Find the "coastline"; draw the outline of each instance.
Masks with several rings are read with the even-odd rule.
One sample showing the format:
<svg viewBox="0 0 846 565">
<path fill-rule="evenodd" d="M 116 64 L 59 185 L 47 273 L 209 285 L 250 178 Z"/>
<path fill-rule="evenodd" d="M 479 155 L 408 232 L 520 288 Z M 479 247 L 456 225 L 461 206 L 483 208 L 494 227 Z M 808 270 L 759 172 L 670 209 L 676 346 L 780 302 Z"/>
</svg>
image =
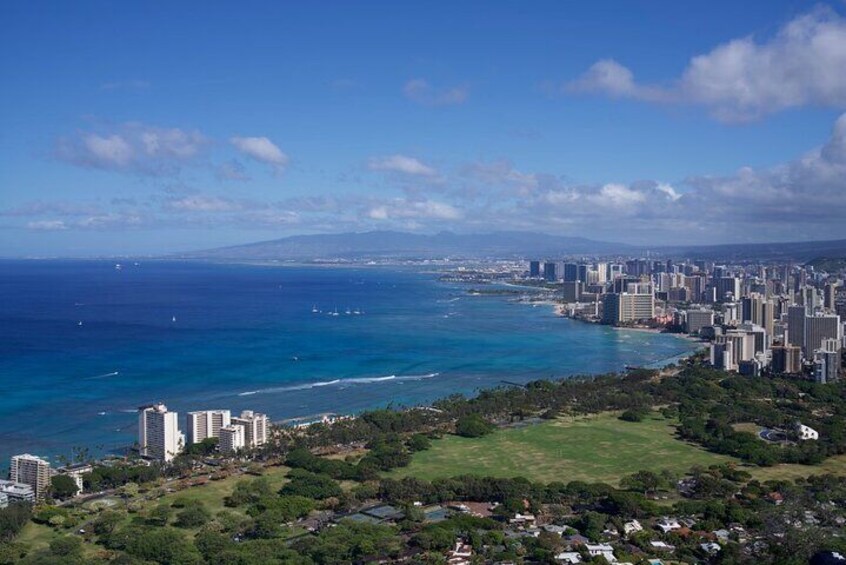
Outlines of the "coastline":
<svg viewBox="0 0 846 565">
<path fill-rule="evenodd" d="M 604 328 L 563 324 L 545 308 L 561 313 L 563 305 L 553 302 L 523 302 L 540 308 L 507 308 L 516 302 L 507 296 L 465 297 L 466 285 L 440 282 L 431 275 L 402 269 L 362 269 L 352 277 L 347 270 L 316 267 L 270 269 L 254 266 L 183 265 L 167 263 L 145 263 L 142 268 L 116 271 L 107 263 L 21 263 L 17 280 L 30 273 L 37 274 L 42 286 L 11 285 L 6 296 L 19 318 L 36 308 L 51 312 L 54 319 L 4 326 L 23 334 L 8 343 L 38 344 L 39 351 L 12 350 L 0 377 L 12 384 L 14 375 L 30 375 L 24 386 L 12 387 L 0 402 L 0 457 L 27 451 L 55 460 L 75 445 L 87 445 L 99 456 L 132 444 L 137 433 L 135 407 L 159 400 L 178 413 L 211 408 L 259 411 L 276 421 L 324 413 L 351 414 L 382 407 L 423 405 L 454 393 L 471 395 L 507 380 L 513 382 L 611 372 L 664 359 L 681 349 L 675 340 L 634 338 L 620 341 Z M 322 307 L 354 305 L 367 312 L 366 316 L 317 316 L 311 312 L 315 302 Z M 59 432 L 49 423 L 58 414 L 66 423 Z M 173 285 L 190 294 L 190 300 L 173 294 Z"/>
</svg>

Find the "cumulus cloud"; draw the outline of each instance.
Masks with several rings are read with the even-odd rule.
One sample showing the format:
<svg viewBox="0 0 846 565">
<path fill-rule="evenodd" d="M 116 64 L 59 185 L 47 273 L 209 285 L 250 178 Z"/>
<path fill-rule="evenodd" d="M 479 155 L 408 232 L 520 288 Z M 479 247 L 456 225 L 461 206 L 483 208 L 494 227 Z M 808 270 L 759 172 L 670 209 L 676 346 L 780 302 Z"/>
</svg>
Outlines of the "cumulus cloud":
<svg viewBox="0 0 846 565">
<path fill-rule="evenodd" d="M 403 93 L 405 97 L 412 101 L 425 106 L 445 106 L 462 104 L 466 101 L 469 95 L 469 86 L 463 85 L 441 88 L 437 88 L 433 86 L 427 81 L 421 78 L 408 80 L 403 87 Z"/>
<path fill-rule="evenodd" d="M 419 160 L 415 158 L 403 155 L 396 154 L 389 156 L 371 158 L 368 162 L 367 166 L 369 170 L 392 173 L 397 173 L 405 175 L 423 177 L 433 177 L 437 175 L 437 171 L 433 168 L 424 164 Z"/>
<path fill-rule="evenodd" d="M 164 128 L 137 123 L 126 123 L 110 131 L 90 132 L 79 132 L 74 136 L 60 139 L 57 145 L 56 154 L 58 158 L 75 165 L 89 168 L 149 175 L 168 175 L 177 173 L 181 166 L 197 157 L 209 143 L 208 139 L 197 130 L 185 130 L 177 128 Z"/>
<path fill-rule="evenodd" d="M 246 229 L 296 226 L 298 230 L 314 232 L 388 228 L 431 230 L 444 229 L 487 231 L 494 229 L 528 229 L 570 234 L 614 241 L 649 243 L 715 243 L 733 241 L 843 238 L 846 210 L 846 113 L 833 124 L 831 135 L 824 144 L 782 165 L 761 169 L 745 167 L 730 175 L 691 177 L 671 183 L 657 180 L 579 184 L 549 173 L 521 171 L 506 159 L 468 163 L 438 174 L 444 186 L 427 181 L 424 164 L 389 168 L 389 172 L 404 171 L 411 180 L 426 179 L 419 193 L 379 197 L 361 192 L 292 198 L 281 201 L 237 199 L 229 195 L 206 194 L 180 185 L 180 190 L 149 198 L 76 203 L 36 201 L 0 211 L 0 215 L 16 227 L 34 230 L 116 230 L 132 228 L 187 227 L 210 229 L 225 225 Z M 475 198 L 463 197 L 462 192 L 474 190 Z"/>
<path fill-rule="evenodd" d="M 463 212 L 451 204 L 428 200 L 413 200 L 397 198 L 373 206 L 366 210 L 366 218 L 383 221 L 388 220 L 428 219 L 441 220 L 460 220 L 463 216 Z"/>
<path fill-rule="evenodd" d="M 271 140 L 266 137 L 232 137 L 229 142 L 240 152 L 244 155 L 256 161 L 268 164 L 272 166 L 278 171 L 282 171 L 289 161 L 289 157 L 276 145 Z"/>
<path fill-rule="evenodd" d="M 632 71 L 612 58 L 596 62 L 579 78 L 565 85 L 565 89 L 574 92 L 599 92 L 615 97 L 625 97 L 654 102 L 678 102 L 702 105 L 720 120 L 733 122 L 750 120 L 789 108 L 812 105 L 840 108 L 846 107 L 846 37 L 846 20 L 831 8 L 819 7 L 808 13 L 797 17 L 786 24 L 771 38 L 762 41 L 752 36 L 739 38 L 717 46 L 709 52 L 692 58 L 683 73 L 668 86 L 643 84 L 637 82 Z"/>
</svg>

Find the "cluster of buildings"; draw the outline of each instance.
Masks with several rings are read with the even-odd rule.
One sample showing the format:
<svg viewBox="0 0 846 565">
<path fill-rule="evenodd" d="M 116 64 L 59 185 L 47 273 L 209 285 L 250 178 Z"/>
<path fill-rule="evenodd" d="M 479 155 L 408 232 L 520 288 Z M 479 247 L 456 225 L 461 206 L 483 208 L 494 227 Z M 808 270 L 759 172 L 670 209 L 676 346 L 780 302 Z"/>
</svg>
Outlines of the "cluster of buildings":
<svg viewBox="0 0 846 565">
<path fill-rule="evenodd" d="M 138 445 L 140 454 L 144 457 L 163 462 L 170 462 L 190 445 L 197 444 L 211 438 L 217 438 L 220 452 L 226 455 L 234 455 L 241 451 L 255 448 L 265 444 L 268 438 L 270 423 L 267 415 L 247 410 L 242 411 L 240 416 L 232 416 L 230 410 L 206 410 L 187 413 L 185 421 L 187 434 L 180 429 L 178 413 L 171 411 L 162 403 L 139 407 L 138 412 Z"/>
<path fill-rule="evenodd" d="M 77 489 L 77 493 L 82 492 L 83 488 L 83 474 L 91 472 L 92 468 L 89 464 L 68 465 L 55 469 L 51 468 L 50 463 L 44 459 L 30 454 L 22 454 L 11 457 L 9 480 L 0 480 L 0 508 L 4 508 L 10 504 L 22 502 L 33 503 L 44 498 L 50 490 L 52 477 L 56 475 L 65 475 L 72 479 Z"/>
<path fill-rule="evenodd" d="M 710 341 L 711 364 L 725 370 L 755 375 L 765 372 L 780 374 L 812 373 L 819 383 L 837 381 L 842 373 L 842 352 L 846 343 L 846 286 L 843 275 L 818 272 L 809 266 L 781 265 L 719 265 L 702 260 L 690 261 L 631 259 L 621 262 L 599 262 L 573 263 L 553 261 L 533 261 L 529 263 L 528 278 L 559 284 L 567 315 L 613 325 L 637 324 L 653 327 L 673 327 Z"/>
<path fill-rule="evenodd" d="M 139 424 L 138 437 L 139 454 L 146 459 L 168 463 L 190 446 L 211 438 L 217 438 L 220 452 L 225 455 L 236 455 L 243 451 L 259 447 L 268 441 L 270 422 L 266 415 L 247 410 L 241 412 L 240 416 L 232 416 L 230 410 L 210 410 L 189 412 L 185 420 L 187 436 L 179 428 L 179 413 L 170 411 L 163 403 L 141 406 L 138 411 Z M 0 480 L 0 508 L 19 502 L 34 503 L 45 498 L 50 491 L 52 478 L 57 475 L 65 475 L 72 479 L 77 489 L 77 494 L 83 492 L 83 476 L 93 470 L 92 466 L 84 463 L 69 465 L 53 469 L 47 460 L 30 454 L 22 454 L 11 457 L 9 480 Z"/>
</svg>

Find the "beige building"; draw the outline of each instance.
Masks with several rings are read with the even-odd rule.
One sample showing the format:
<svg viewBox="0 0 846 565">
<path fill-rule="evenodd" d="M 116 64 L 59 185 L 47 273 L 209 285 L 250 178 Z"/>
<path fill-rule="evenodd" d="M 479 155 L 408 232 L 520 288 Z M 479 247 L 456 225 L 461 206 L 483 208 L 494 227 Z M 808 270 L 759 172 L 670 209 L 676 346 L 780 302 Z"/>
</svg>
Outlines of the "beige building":
<svg viewBox="0 0 846 565">
<path fill-rule="evenodd" d="M 139 407 L 139 449 L 140 455 L 166 462 L 170 462 L 184 449 L 185 439 L 178 427 L 178 412 L 169 412 L 164 404 L 160 403 L 152 405 Z"/>
<path fill-rule="evenodd" d="M 220 440 L 219 447 L 221 453 L 227 455 L 231 455 L 241 450 L 245 447 L 245 427 L 241 425 L 230 425 L 220 429 L 219 436 Z"/>
<path fill-rule="evenodd" d="M 208 438 L 215 438 L 220 437 L 220 430 L 225 427 L 229 426 L 231 422 L 231 414 L 229 410 L 206 410 L 190 412 L 186 415 L 186 428 L 187 440 L 189 444 L 199 443 Z"/>
<path fill-rule="evenodd" d="M 45 460 L 29 454 L 15 455 L 11 459 L 10 478 L 12 482 L 28 485 L 32 488 L 36 499 L 42 499 L 49 489 L 51 474 L 50 464 Z"/>
<path fill-rule="evenodd" d="M 269 427 L 269 420 L 267 416 L 263 414 L 246 410 L 241 413 L 240 417 L 235 417 L 231 418 L 231 424 L 244 427 L 244 446 L 249 449 L 263 445 L 267 442 Z"/>
</svg>

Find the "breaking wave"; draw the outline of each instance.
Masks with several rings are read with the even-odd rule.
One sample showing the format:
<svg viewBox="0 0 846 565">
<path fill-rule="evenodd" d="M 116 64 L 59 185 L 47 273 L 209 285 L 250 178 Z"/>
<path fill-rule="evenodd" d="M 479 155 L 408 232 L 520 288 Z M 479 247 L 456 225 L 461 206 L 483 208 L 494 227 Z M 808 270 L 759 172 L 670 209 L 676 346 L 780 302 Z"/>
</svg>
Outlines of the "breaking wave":
<svg viewBox="0 0 846 565">
<path fill-rule="evenodd" d="M 431 373 L 422 375 L 413 375 L 401 376 L 393 375 L 378 377 L 368 377 L 341 379 L 336 379 L 329 381 L 323 381 L 279 387 L 274 387 L 238 393 L 238 396 L 249 396 L 259 394 L 265 394 L 294 391 L 308 390 L 316 388 L 331 386 L 342 386 L 372 384 L 384 382 L 392 382 L 417 381 L 436 377 L 441 373 Z"/>
</svg>

